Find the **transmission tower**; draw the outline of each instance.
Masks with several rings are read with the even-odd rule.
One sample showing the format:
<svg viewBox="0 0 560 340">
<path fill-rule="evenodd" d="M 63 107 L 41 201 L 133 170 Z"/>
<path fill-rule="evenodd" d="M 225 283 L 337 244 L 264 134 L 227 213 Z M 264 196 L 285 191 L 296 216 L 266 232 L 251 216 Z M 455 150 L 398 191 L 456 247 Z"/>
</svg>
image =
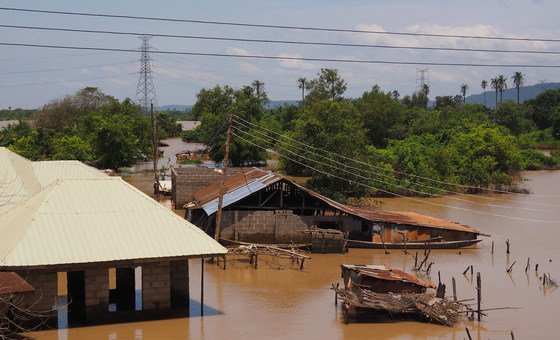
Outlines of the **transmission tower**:
<svg viewBox="0 0 560 340">
<path fill-rule="evenodd" d="M 429 69 L 430 68 L 425 68 L 427 69 L 417 69 L 417 74 L 420 74 L 420 78 L 419 76 L 420 81 L 420 85 L 419 90 L 422 91 L 427 80 L 427 73 Z"/>
<path fill-rule="evenodd" d="M 140 65 L 139 78 L 135 97 L 137 102 L 141 107 L 144 113 L 148 114 L 150 110 L 150 105 L 152 104 L 157 108 L 157 100 L 153 80 L 151 66 L 152 59 L 151 54 L 152 47 L 149 44 L 150 36 L 145 35 L 138 38 L 142 41 L 140 49 L 141 55 L 140 60 Z"/>
</svg>

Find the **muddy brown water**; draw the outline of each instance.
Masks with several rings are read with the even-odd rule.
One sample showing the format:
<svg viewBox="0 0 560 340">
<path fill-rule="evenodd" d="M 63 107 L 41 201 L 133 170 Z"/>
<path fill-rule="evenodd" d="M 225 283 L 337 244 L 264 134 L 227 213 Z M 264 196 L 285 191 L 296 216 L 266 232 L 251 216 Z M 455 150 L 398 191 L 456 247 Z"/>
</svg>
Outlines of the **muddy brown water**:
<svg viewBox="0 0 560 340">
<path fill-rule="evenodd" d="M 412 257 L 394 249 L 388 256 L 381 251 L 352 249 L 345 255 L 311 255 L 312 259 L 307 261 L 303 273 L 293 267 L 290 262 L 259 258 L 259 268 L 255 271 L 244 258 L 229 259 L 227 271 L 205 263 L 205 278 L 204 317 L 200 317 L 200 260 L 190 260 L 191 317 L 186 318 L 44 331 L 27 334 L 37 339 L 321 339 L 466 339 L 465 327 L 469 328 L 473 339 L 510 339 L 510 331 L 514 332 L 516 339 L 558 339 L 558 321 L 560 317 L 560 290 L 543 287 L 538 278 L 545 272 L 560 280 L 560 249 L 558 242 L 560 235 L 560 197 L 541 197 L 536 195 L 560 196 L 560 171 L 526 172 L 526 185 L 535 195 L 530 196 L 512 195 L 461 197 L 473 202 L 463 202 L 448 198 L 412 200 L 402 199 L 385 199 L 380 209 L 420 212 L 470 225 L 490 235 L 474 249 L 432 251 L 431 281 L 437 283 L 439 270 L 443 281 L 447 286 L 447 294 L 452 295 L 451 278 L 456 277 L 459 299 L 476 298 L 476 273 L 481 272 L 483 308 L 506 307 L 521 307 L 516 310 L 489 311 L 481 322 L 465 320 L 453 328 L 410 321 L 344 324 L 340 308 L 335 308 L 331 283 L 340 282 L 340 264 L 384 264 L 409 272 L 414 264 Z M 474 276 L 461 274 L 470 265 L 474 265 Z M 511 254 L 506 255 L 505 241 L 509 238 L 511 242 Z M 134 185 L 141 187 L 136 176 L 127 178 Z M 529 272 L 524 271 L 528 256 L 532 259 Z M 516 261 L 511 274 L 507 274 L 505 269 Z M 495 244 L 494 255 L 490 254 L 493 240 Z M 537 262 L 540 268 L 537 274 L 533 268 Z M 447 206 L 455 206 L 469 211 L 453 209 Z M 539 222 L 529 220 L 552 221 Z"/>
</svg>

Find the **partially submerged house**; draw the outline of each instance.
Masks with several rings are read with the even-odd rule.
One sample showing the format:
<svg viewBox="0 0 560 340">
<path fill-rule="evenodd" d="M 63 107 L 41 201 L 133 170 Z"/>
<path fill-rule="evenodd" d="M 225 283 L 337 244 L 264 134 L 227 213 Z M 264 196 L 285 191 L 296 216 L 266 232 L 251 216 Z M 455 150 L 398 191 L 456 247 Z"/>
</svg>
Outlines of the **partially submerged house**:
<svg viewBox="0 0 560 340">
<path fill-rule="evenodd" d="M 0 190 L 7 200 L 0 215 L 0 271 L 15 271 L 35 288 L 34 296 L 27 300 L 42 310 L 57 310 L 57 294 L 62 283 L 69 294 L 68 319 L 70 324 L 104 321 L 131 320 L 187 313 L 189 302 L 189 259 L 222 256 L 228 251 L 199 229 L 124 181 L 119 177 L 110 177 L 78 162 L 31 162 L 0 147 L 0 160 L 11 164 L 0 163 L 0 178 L 10 178 Z M 110 309 L 109 271 L 116 272 L 116 286 L 113 292 L 114 304 Z M 136 286 L 141 286 L 141 292 L 136 291 Z M 60 277 L 66 277 L 61 283 Z"/>
<path fill-rule="evenodd" d="M 300 243 L 309 242 L 310 233 L 301 232 L 313 226 L 340 230 L 348 233 L 350 239 L 364 241 L 360 246 L 381 247 L 383 242 L 387 245 L 401 245 L 405 239 L 409 246 L 428 243 L 443 246 L 463 246 L 473 244 L 481 240 L 476 238 L 480 233 L 471 227 L 411 212 L 384 212 L 341 204 L 302 186 L 276 173 L 253 168 L 242 173 L 226 178 L 223 185 L 223 211 L 220 238 L 250 242 L 277 243 Z M 214 231 L 215 218 L 217 210 L 221 183 L 216 183 L 194 192 L 192 201 L 184 205 L 187 219 L 212 235 Z"/>
</svg>

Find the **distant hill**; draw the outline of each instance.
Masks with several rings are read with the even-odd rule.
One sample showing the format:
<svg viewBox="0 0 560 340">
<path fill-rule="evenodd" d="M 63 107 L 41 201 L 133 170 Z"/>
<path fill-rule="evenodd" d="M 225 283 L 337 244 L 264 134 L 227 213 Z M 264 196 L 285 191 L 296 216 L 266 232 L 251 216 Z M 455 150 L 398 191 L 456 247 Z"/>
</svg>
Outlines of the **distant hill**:
<svg viewBox="0 0 560 340">
<path fill-rule="evenodd" d="M 275 101 L 271 101 L 266 105 L 265 106 L 266 109 L 270 109 L 279 107 L 285 105 L 298 105 L 299 101 L 297 100 L 277 100 Z"/>
<path fill-rule="evenodd" d="M 193 105 L 183 105 L 175 104 L 172 104 L 163 106 L 157 108 L 158 111 L 185 111 L 193 107 L 191 106 Z"/>
<path fill-rule="evenodd" d="M 551 89 L 560 89 L 560 83 L 556 82 L 549 83 L 541 83 L 520 88 L 520 103 L 530 99 L 534 98 L 544 91 Z M 503 92 L 503 101 L 510 100 L 517 102 L 517 90 L 514 86 L 513 88 L 509 88 Z M 489 86 L 486 91 L 486 106 L 493 108 L 495 107 L 496 98 L 495 95 L 495 90 L 488 90 Z M 484 93 L 472 95 L 466 97 L 466 103 L 477 103 L 484 104 Z M 498 102 L 501 95 L 498 92 Z"/>
</svg>

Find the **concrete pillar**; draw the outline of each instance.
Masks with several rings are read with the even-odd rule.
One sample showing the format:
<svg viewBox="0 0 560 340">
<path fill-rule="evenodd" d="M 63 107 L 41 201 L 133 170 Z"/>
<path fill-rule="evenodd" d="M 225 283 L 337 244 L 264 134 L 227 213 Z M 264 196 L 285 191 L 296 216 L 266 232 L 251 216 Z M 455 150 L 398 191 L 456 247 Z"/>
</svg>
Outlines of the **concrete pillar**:
<svg viewBox="0 0 560 340">
<path fill-rule="evenodd" d="M 170 291 L 171 307 L 176 308 L 187 308 L 188 311 L 190 295 L 189 290 L 189 267 L 188 260 L 180 260 L 178 261 L 170 261 Z"/>
<path fill-rule="evenodd" d="M 142 288 L 143 310 L 162 309 L 170 308 L 171 303 L 170 294 L 170 261 L 162 261 L 160 262 L 149 263 L 142 265 Z"/>
<path fill-rule="evenodd" d="M 94 269 L 87 269 L 84 271 L 85 277 L 85 294 L 86 314 L 86 318 L 94 318 L 97 316 L 107 313 L 109 306 L 109 281 L 108 268 L 96 268 Z"/>
</svg>

